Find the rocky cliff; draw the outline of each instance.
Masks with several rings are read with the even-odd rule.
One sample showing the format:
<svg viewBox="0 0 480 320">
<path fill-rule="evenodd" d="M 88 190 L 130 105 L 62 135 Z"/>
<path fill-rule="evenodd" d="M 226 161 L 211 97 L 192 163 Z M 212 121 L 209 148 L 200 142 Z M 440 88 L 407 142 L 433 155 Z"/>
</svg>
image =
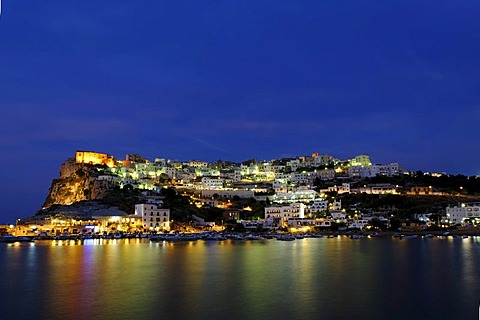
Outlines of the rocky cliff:
<svg viewBox="0 0 480 320">
<path fill-rule="evenodd" d="M 47 197 L 43 206 L 43 208 L 48 208 L 55 204 L 62 205 L 69 205 L 78 202 L 88 200 L 97 200 L 105 198 L 113 187 L 112 181 L 98 180 L 99 173 L 96 167 L 88 164 L 77 163 L 72 159 L 70 159 L 61 165 L 60 177 L 53 180 Z"/>
</svg>

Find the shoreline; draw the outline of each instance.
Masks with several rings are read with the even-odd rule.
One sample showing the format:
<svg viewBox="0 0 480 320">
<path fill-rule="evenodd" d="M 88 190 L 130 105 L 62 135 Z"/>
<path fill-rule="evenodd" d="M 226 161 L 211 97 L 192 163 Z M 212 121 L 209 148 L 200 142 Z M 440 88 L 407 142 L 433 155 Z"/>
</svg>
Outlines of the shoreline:
<svg viewBox="0 0 480 320">
<path fill-rule="evenodd" d="M 131 239 L 146 239 L 152 242 L 167 241 L 173 242 L 178 241 L 215 240 L 219 241 L 226 240 L 243 240 L 247 241 L 256 240 L 266 240 L 270 239 L 285 240 L 286 237 L 289 240 L 308 238 L 326 238 L 345 237 L 353 239 L 366 238 L 397 238 L 401 239 L 406 238 L 450 238 L 463 237 L 463 238 L 480 236 L 480 230 L 468 230 L 412 231 L 371 231 L 348 230 L 334 232 L 330 231 L 322 232 L 311 232 L 305 233 L 297 232 L 293 233 L 289 232 L 224 232 L 208 231 L 192 233 L 142 234 L 120 234 L 115 236 L 111 235 L 74 235 L 14 237 L 20 240 L 10 239 L 13 241 L 1 241 L 4 236 L 0 237 L 0 242 L 7 242 L 11 243 L 20 242 L 33 242 L 37 240 L 56 241 L 110 240 Z"/>
</svg>

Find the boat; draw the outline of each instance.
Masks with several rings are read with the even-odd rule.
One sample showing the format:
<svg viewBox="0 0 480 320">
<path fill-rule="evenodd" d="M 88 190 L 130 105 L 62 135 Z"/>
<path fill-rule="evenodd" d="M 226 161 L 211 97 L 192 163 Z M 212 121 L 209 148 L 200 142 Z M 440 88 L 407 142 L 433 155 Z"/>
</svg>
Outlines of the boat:
<svg viewBox="0 0 480 320">
<path fill-rule="evenodd" d="M 164 239 L 163 237 L 157 236 L 155 236 L 157 235 L 148 237 L 149 239 L 149 241 L 153 242 L 157 242 L 165 240 Z"/>
<path fill-rule="evenodd" d="M 242 234 L 228 233 L 229 234 L 225 234 L 225 236 L 226 238 L 234 241 L 243 240 L 244 240 L 244 236 Z"/>
<path fill-rule="evenodd" d="M 207 233 L 202 236 L 202 239 L 206 241 L 222 241 L 228 239 L 225 237 L 220 233 Z"/>
<path fill-rule="evenodd" d="M 413 239 L 418 238 L 418 235 L 414 234 L 416 235 L 402 235 L 401 234 L 400 239 Z"/>
<path fill-rule="evenodd" d="M 263 237 L 256 235 L 250 234 L 246 236 L 245 235 L 245 240 L 262 240 L 264 239 Z"/>
<path fill-rule="evenodd" d="M 34 239 L 30 237 L 20 236 L 14 236 L 10 234 L 5 235 L 0 237 L 0 242 L 10 243 L 21 242 L 33 242 L 34 240 Z"/>
<path fill-rule="evenodd" d="M 352 234 L 351 236 L 350 234 L 350 239 L 361 239 L 366 237 L 364 235 L 356 234 Z"/>
<path fill-rule="evenodd" d="M 291 241 L 295 240 L 295 237 L 290 234 L 286 234 L 284 235 L 279 235 L 277 238 L 277 240 L 282 241 Z"/>
<path fill-rule="evenodd" d="M 166 240 L 166 235 L 164 234 L 150 234 L 149 236 L 148 234 L 148 239 L 152 242 L 157 242 Z"/>
</svg>

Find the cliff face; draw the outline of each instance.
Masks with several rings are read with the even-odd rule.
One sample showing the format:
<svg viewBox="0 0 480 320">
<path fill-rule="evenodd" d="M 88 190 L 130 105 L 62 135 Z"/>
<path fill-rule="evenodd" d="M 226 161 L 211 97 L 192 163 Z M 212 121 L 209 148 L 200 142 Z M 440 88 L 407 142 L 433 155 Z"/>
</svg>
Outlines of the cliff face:
<svg viewBox="0 0 480 320">
<path fill-rule="evenodd" d="M 60 178 L 53 180 L 43 207 L 47 208 L 55 204 L 64 205 L 69 205 L 76 202 L 87 200 L 96 200 L 104 198 L 106 196 L 113 186 L 111 181 L 98 180 L 98 175 L 94 166 L 85 164 L 77 163 L 72 159 L 70 159 L 61 165 Z"/>
</svg>

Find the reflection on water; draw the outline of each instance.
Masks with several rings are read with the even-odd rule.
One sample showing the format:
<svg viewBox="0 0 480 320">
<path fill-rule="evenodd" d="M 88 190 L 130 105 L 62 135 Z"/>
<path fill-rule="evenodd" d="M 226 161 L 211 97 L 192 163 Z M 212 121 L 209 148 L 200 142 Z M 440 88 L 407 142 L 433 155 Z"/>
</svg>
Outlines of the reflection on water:
<svg viewBox="0 0 480 320">
<path fill-rule="evenodd" d="M 341 319 L 360 318 L 383 319 L 475 319 L 477 315 L 480 287 L 478 280 L 480 264 L 478 239 L 370 239 L 324 238 L 298 240 L 290 242 L 270 240 L 250 242 L 213 242 L 151 243 L 144 239 L 105 239 L 74 241 L 39 241 L 32 243 L 0 245 L 0 270 L 2 277 L 2 297 L 0 304 L 3 319 L 33 318 L 50 319 L 151 319 L 165 317 L 172 319 L 262 319 Z"/>
</svg>

